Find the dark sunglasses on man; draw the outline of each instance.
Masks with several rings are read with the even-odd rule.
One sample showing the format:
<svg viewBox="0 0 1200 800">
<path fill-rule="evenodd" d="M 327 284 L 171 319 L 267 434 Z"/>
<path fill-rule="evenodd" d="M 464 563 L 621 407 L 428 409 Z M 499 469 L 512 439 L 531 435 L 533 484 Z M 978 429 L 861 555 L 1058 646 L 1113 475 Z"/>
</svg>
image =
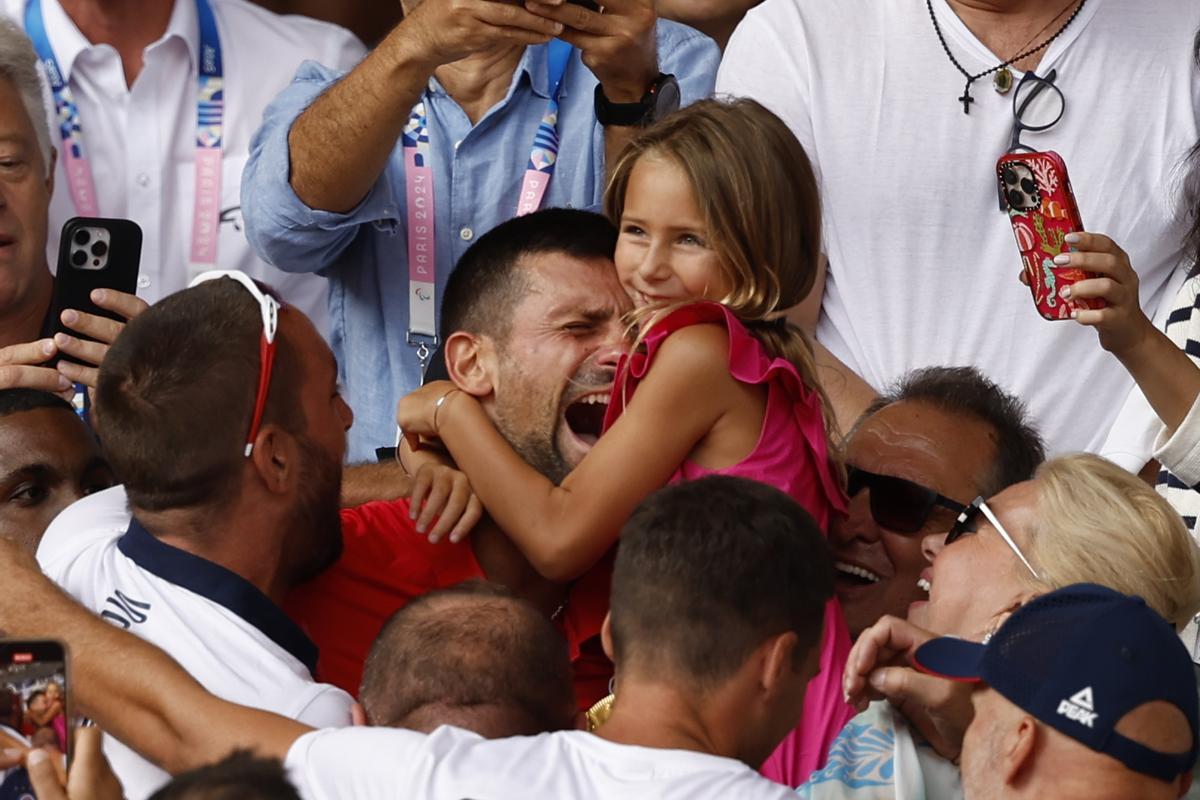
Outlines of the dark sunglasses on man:
<svg viewBox="0 0 1200 800">
<path fill-rule="evenodd" d="M 897 477 L 881 475 L 851 466 L 847 470 L 847 491 L 850 497 L 854 497 L 864 489 L 870 489 L 869 506 L 872 517 L 878 525 L 897 532 L 914 533 L 922 529 L 935 509 L 939 507 L 948 509 L 956 514 L 962 512 L 967 507 L 923 485 Z"/>
</svg>

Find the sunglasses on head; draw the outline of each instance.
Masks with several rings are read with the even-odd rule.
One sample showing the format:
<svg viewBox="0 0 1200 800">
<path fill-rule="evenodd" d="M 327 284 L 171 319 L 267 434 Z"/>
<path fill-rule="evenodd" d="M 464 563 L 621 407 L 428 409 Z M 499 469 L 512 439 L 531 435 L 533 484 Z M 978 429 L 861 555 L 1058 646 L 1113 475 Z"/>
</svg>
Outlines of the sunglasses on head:
<svg viewBox="0 0 1200 800">
<path fill-rule="evenodd" d="M 992 525 L 1000 536 L 1036 579 L 1040 576 L 1019 548 L 1014 540 L 996 516 L 994 512 L 987 504 L 984 497 L 980 496 L 961 512 L 956 522 L 947 534 L 944 545 L 948 546 L 964 536 L 977 532 L 978 518 L 981 513 Z"/>
<path fill-rule="evenodd" d="M 902 533 L 914 533 L 922 529 L 935 509 L 941 507 L 959 513 L 967 507 L 921 484 L 896 477 L 881 475 L 851 466 L 847 471 L 847 489 L 849 496 L 854 497 L 864 489 L 870 489 L 869 506 L 872 517 L 879 526 Z"/>
<path fill-rule="evenodd" d="M 254 442 L 260 429 L 267 399 L 276 351 L 276 337 L 278 329 L 278 315 L 284 304 L 270 289 L 260 285 L 245 273 L 235 270 L 213 270 L 199 274 L 188 284 L 191 288 L 205 282 L 222 279 L 233 280 L 246 290 L 259 305 L 263 326 L 260 341 L 260 367 L 251 422 L 244 447 L 244 457 L 252 456 Z"/>
</svg>

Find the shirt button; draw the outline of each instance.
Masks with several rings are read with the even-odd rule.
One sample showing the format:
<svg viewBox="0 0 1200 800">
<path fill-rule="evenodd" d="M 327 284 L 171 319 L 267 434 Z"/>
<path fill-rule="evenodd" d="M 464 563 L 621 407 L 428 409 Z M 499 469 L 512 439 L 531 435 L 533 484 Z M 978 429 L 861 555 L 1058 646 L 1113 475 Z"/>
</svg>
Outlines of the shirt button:
<svg viewBox="0 0 1200 800">
<path fill-rule="evenodd" d="M 150 182 L 150 178 L 148 174 L 144 173 L 139 173 L 136 177 L 136 181 L 140 186 L 144 187 L 148 186 Z"/>
<path fill-rule="evenodd" d="M 474 234 L 472 229 L 468 227 L 463 227 L 460 231 L 460 238 L 464 241 L 469 241 L 473 238 Z"/>
<path fill-rule="evenodd" d="M 142 275 L 137 280 L 137 284 L 138 288 L 145 289 L 150 287 L 151 281 L 149 277 Z"/>
</svg>

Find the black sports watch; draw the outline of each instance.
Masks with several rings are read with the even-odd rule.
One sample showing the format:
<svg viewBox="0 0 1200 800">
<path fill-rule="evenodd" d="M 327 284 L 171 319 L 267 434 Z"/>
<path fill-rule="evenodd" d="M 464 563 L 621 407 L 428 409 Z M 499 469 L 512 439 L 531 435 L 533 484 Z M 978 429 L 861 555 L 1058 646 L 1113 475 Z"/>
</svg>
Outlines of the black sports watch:
<svg viewBox="0 0 1200 800">
<path fill-rule="evenodd" d="M 641 100 L 635 103 L 612 103 L 604 94 L 600 83 L 595 88 L 595 113 L 598 121 L 605 126 L 646 126 L 677 110 L 680 106 L 680 91 L 678 83 L 674 75 L 660 73 L 654 80 Z"/>
</svg>

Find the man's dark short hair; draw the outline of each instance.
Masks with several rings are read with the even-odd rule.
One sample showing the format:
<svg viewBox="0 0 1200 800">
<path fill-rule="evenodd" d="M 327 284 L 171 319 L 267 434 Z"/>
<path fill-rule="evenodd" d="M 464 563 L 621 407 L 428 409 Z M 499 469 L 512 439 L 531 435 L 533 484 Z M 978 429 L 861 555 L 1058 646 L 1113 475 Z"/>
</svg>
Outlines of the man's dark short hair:
<svg viewBox="0 0 1200 800">
<path fill-rule="evenodd" d="M 287 778 L 282 764 L 278 759 L 257 757 L 245 750 L 237 751 L 220 761 L 179 775 L 152 795 L 150 800 L 300 800 L 299 794 Z"/>
<path fill-rule="evenodd" d="M 259 350 L 263 324 L 259 305 L 243 287 L 231 279 L 212 280 L 168 296 L 131 321 L 117 338 L 100 367 L 94 410 L 97 432 L 115 473 L 122 477 L 131 506 L 150 511 L 210 504 L 235 498 L 240 485 L 245 438 L 249 430 L 260 365 Z M 303 369 L 294 343 L 283 333 L 285 315 L 301 313 L 293 309 L 283 309 L 263 424 L 273 422 L 294 433 L 303 431 L 305 422 L 297 400 Z"/>
<path fill-rule="evenodd" d="M 712 476 L 671 486 L 654 493 L 638 507 L 622 529 L 612 580 L 611 624 L 615 661 L 624 669 L 636 662 L 638 670 L 652 671 L 704 687 L 716 685 L 740 668 L 753 651 L 769 638 L 790 631 L 797 635 L 796 667 L 821 640 L 826 602 L 834 592 L 834 571 L 824 534 L 810 515 L 786 494 L 768 485 L 743 478 Z"/>
<path fill-rule="evenodd" d="M 858 421 L 857 426 L 883 408 L 902 401 L 923 403 L 949 414 L 970 418 L 990 426 L 995 433 L 996 451 L 992 462 L 985 474 L 973 477 L 979 481 L 981 494 L 989 497 L 1014 484 L 1031 479 L 1036 469 L 1045 459 L 1045 449 L 1040 435 L 1028 417 L 1024 404 L 973 367 L 931 367 L 913 370 L 901 377 L 872 404 Z"/>
<path fill-rule="evenodd" d="M 501 586 L 475 580 L 420 596 L 395 613 L 383 627 L 366 660 L 359 698 L 372 725 L 402 727 L 412 714 L 422 708 L 463 709 L 485 705 L 509 709 L 524 725 L 505 735 L 532 734 L 570 728 L 574 723 L 575 697 L 566 642 L 545 615 Z"/>
<path fill-rule="evenodd" d="M 603 215 L 580 210 L 556 208 L 542 210 L 501 223 L 476 241 L 458 261 L 447 283 L 441 309 L 441 336 L 443 340 L 456 331 L 465 331 L 503 341 L 510 330 L 513 309 L 528 289 L 529 283 L 519 266 L 523 257 L 544 253 L 559 253 L 579 259 L 612 259 L 618 235 L 615 226 Z"/>
<path fill-rule="evenodd" d="M 58 409 L 73 413 L 74 409 L 67 401 L 56 395 L 44 391 L 25 388 L 0 389 L 0 418 L 13 414 L 45 408 Z"/>
</svg>

